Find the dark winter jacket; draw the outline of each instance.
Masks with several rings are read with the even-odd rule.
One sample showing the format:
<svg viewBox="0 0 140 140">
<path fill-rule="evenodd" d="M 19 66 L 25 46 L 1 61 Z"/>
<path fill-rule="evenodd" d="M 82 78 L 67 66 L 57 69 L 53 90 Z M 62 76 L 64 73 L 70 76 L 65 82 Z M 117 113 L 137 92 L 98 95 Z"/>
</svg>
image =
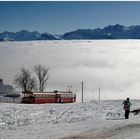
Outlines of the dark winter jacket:
<svg viewBox="0 0 140 140">
<path fill-rule="evenodd" d="M 123 103 L 124 107 L 124 110 L 130 110 L 130 106 L 132 105 L 130 101 L 129 100 L 125 100 Z"/>
</svg>

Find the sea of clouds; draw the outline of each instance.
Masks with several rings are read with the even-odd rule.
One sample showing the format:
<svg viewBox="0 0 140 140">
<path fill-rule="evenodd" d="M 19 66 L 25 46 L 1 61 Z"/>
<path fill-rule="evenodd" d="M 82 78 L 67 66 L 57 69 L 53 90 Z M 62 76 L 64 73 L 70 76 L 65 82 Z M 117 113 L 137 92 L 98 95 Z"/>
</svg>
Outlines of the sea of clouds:
<svg viewBox="0 0 140 140">
<path fill-rule="evenodd" d="M 81 82 L 84 82 L 84 100 L 98 99 L 99 87 L 101 92 L 101 99 L 123 99 L 129 97 L 135 99 L 140 99 L 140 40 L 79 40 L 65 41 L 59 40 L 61 41 L 43 41 L 9 42 L 0 42 L 0 75 L 4 80 L 6 84 L 13 84 L 13 80 L 15 75 L 20 72 L 21 66 L 32 71 L 32 67 L 36 64 L 40 64 L 48 66 L 50 68 L 49 72 L 49 76 L 48 85 L 46 89 L 52 91 L 56 89 L 59 90 L 66 90 L 68 86 L 72 86 L 73 91 L 77 93 L 77 98 L 80 102 L 81 98 Z"/>
</svg>

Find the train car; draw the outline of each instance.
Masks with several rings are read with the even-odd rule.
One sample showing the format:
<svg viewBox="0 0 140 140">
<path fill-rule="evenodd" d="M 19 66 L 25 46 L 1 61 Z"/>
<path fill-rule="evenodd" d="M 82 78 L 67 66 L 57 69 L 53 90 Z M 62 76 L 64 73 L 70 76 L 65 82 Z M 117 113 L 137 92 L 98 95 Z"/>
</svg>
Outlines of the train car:
<svg viewBox="0 0 140 140">
<path fill-rule="evenodd" d="M 76 94 L 73 93 L 69 91 L 68 92 L 66 91 L 62 91 L 46 92 L 41 92 L 43 93 L 38 92 L 34 92 L 26 91 L 27 92 L 22 92 L 22 98 L 21 102 L 24 103 L 38 104 L 47 103 L 71 103 L 76 101 Z"/>
<path fill-rule="evenodd" d="M 58 102 L 65 103 L 75 102 L 76 100 L 76 94 L 75 94 L 71 92 L 68 92 L 62 91 L 57 93 L 58 98 Z"/>
</svg>

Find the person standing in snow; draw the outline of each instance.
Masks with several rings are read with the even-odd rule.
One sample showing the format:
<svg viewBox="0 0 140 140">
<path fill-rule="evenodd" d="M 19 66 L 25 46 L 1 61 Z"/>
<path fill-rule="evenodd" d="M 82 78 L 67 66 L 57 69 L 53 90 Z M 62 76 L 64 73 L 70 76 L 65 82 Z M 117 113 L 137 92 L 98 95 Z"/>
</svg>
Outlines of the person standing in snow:
<svg viewBox="0 0 140 140">
<path fill-rule="evenodd" d="M 132 105 L 128 97 L 125 101 L 123 101 L 124 108 L 125 112 L 125 119 L 128 119 L 129 118 L 130 108 L 131 104 Z"/>
</svg>

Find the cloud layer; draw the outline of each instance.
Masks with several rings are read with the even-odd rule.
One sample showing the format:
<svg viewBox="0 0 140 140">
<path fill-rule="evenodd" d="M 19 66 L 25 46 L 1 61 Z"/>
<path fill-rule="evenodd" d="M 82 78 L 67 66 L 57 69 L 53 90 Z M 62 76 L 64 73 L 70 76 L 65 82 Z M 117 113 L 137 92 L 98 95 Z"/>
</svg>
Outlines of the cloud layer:
<svg viewBox="0 0 140 140">
<path fill-rule="evenodd" d="M 98 92 L 99 86 L 101 89 L 101 99 L 122 99 L 127 97 L 134 98 L 140 98 L 140 40 L 95 40 L 91 41 L 87 40 L 82 41 L 78 41 L 40 41 L 18 42 L 0 42 L 0 76 L 3 77 L 6 83 L 13 84 L 14 75 L 17 74 L 20 68 L 24 67 L 30 70 L 32 69 L 32 66 L 39 63 L 51 67 L 49 72 L 50 78 L 48 82 L 48 88 L 45 90 L 55 90 L 53 89 L 66 90 L 67 85 L 71 85 L 76 93 L 79 101 L 81 98 L 81 82 L 84 81 L 84 93 L 85 99 L 92 99 L 90 98 L 98 99 Z"/>
</svg>

